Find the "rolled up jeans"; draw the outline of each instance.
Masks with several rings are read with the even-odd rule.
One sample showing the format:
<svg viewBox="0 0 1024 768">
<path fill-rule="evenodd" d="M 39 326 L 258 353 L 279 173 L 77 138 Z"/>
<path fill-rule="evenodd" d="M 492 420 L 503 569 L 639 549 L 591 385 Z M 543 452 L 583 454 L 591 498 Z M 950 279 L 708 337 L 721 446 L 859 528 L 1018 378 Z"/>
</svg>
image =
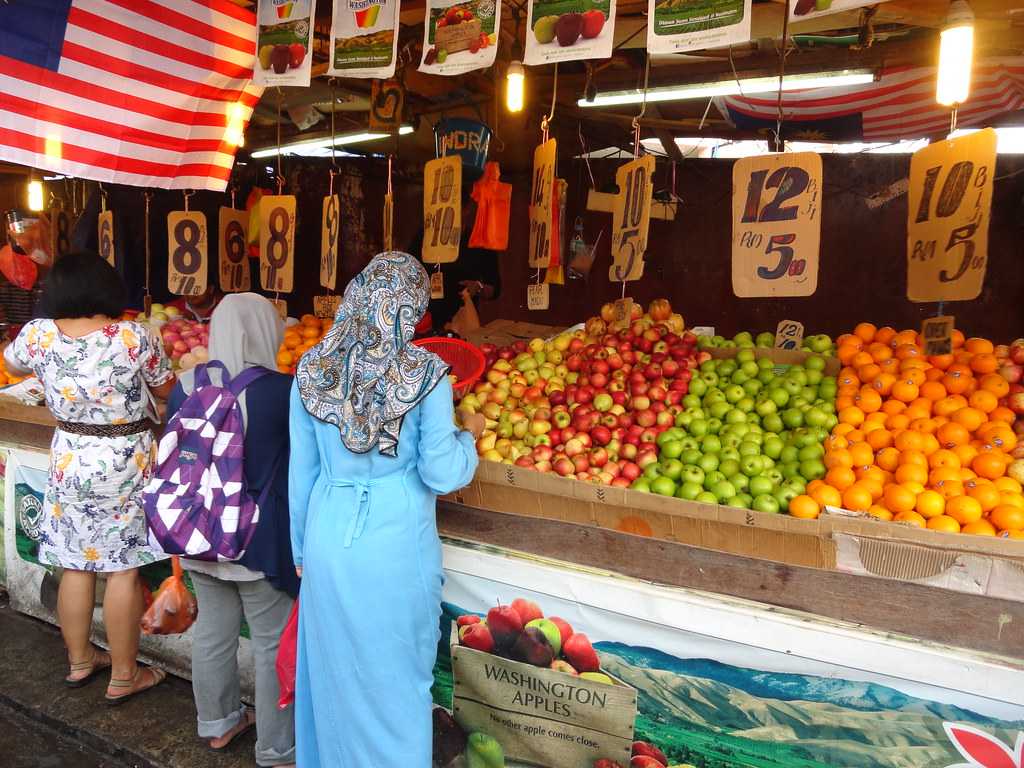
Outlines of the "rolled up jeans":
<svg viewBox="0 0 1024 768">
<path fill-rule="evenodd" d="M 190 572 L 200 609 L 193 633 L 193 689 L 198 715 L 198 735 L 205 739 L 220 738 L 241 722 L 245 710 L 241 702 L 237 656 L 242 615 L 249 625 L 255 665 L 257 740 L 255 754 L 257 765 L 268 767 L 295 762 L 294 716 L 292 706 L 282 710 L 277 707 L 279 692 L 275 663 L 280 636 L 289 617 L 293 599 L 262 578 L 254 581 L 228 581 L 197 572 Z"/>
</svg>

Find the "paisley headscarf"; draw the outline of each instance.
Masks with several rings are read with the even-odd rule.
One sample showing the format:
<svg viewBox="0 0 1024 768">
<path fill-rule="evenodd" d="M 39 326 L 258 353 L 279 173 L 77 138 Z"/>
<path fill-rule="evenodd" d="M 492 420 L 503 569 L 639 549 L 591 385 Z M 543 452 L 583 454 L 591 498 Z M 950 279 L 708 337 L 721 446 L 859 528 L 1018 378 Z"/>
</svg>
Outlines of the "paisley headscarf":
<svg viewBox="0 0 1024 768">
<path fill-rule="evenodd" d="M 415 328 L 429 304 L 429 279 L 423 266 L 408 253 L 388 252 L 377 255 L 347 287 L 333 326 L 321 342 L 305 353 L 297 368 L 296 381 L 304 407 L 315 418 L 338 427 L 344 445 L 353 453 L 366 453 L 376 445 L 382 455 L 396 457 L 401 421 L 450 370 L 436 355 L 411 344 Z"/>
</svg>

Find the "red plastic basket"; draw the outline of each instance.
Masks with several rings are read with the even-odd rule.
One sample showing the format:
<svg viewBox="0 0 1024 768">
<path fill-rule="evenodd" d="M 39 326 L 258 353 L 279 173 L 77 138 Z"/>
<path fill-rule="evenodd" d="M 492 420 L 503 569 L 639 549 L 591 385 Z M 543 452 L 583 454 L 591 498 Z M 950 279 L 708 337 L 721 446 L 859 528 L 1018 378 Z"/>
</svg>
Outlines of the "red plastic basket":
<svg viewBox="0 0 1024 768">
<path fill-rule="evenodd" d="M 444 337 L 432 337 L 414 341 L 413 343 L 434 353 L 451 367 L 451 372 L 456 378 L 453 388 L 456 398 L 462 398 L 484 373 L 486 361 L 482 352 L 470 343 L 463 340 Z"/>
</svg>

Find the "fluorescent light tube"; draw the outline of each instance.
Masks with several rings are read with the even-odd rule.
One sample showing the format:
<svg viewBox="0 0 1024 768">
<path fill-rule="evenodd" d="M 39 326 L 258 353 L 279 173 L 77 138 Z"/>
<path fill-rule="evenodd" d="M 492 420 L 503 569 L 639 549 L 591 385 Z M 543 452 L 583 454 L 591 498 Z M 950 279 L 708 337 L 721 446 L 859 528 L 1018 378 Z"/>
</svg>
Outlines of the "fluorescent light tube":
<svg viewBox="0 0 1024 768">
<path fill-rule="evenodd" d="M 290 151 L 304 149 L 327 148 L 333 146 L 341 146 L 377 140 L 387 137 L 391 134 L 372 132 L 359 132 L 361 133 L 348 134 L 334 137 L 333 142 L 331 137 L 291 143 L 281 146 L 280 152 L 287 155 Z M 275 146 L 258 150 L 252 152 L 251 157 L 255 159 L 259 158 L 276 157 L 280 150 Z M 399 135 L 406 135 L 415 131 L 411 125 L 402 125 L 399 129 Z"/>
</svg>

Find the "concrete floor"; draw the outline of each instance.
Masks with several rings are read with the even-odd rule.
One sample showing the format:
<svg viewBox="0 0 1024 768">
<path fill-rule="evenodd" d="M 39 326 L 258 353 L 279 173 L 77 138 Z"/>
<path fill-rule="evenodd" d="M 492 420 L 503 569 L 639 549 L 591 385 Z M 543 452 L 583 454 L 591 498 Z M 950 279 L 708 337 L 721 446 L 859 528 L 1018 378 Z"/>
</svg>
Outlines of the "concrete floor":
<svg viewBox="0 0 1024 768">
<path fill-rule="evenodd" d="M 129 768 L 130 764 L 122 762 L 91 749 L 76 741 L 63 736 L 59 732 L 0 704 L 0 750 L 5 768 Z"/>
</svg>

